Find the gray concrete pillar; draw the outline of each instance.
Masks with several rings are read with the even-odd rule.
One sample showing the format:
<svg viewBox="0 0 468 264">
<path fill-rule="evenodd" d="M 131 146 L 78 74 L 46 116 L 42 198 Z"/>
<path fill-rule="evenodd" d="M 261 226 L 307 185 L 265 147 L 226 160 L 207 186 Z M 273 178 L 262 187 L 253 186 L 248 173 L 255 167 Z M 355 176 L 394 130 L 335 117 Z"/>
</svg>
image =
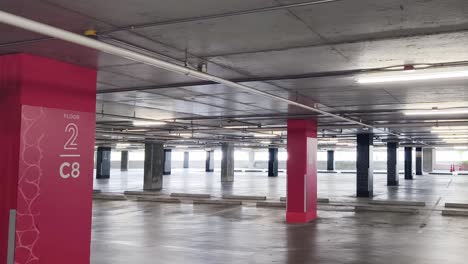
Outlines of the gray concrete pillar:
<svg viewBox="0 0 468 264">
<path fill-rule="evenodd" d="M 208 150 L 210 151 L 206 151 L 206 156 L 205 171 L 208 172 L 213 172 L 214 170 L 214 151 L 212 150 Z"/>
<path fill-rule="evenodd" d="M 373 197 L 373 134 L 357 134 L 357 158 L 356 162 L 357 176 L 357 197 Z"/>
<path fill-rule="evenodd" d="M 110 177 L 111 161 L 111 148 L 109 147 L 98 147 L 97 151 L 96 166 L 96 178 L 99 179 L 109 179 Z"/>
<path fill-rule="evenodd" d="M 399 180 L 398 159 L 398 147 L 399 143 L 395 142 L 388 142 L 387 145 L 387 185 L 390 186 L 398 186 L 399 184 Z"/>
<path fill-rule="evenodd" d="M 416 165 L 415 163 L 416 169 L 416 175 L 422 175 L 422 147 L 416 147 L 415 149 L 416 153 L 415 152 Z"/>
<path fill-rule="evenodd" d="M 144 183 L 143 190 L 158 190 L 162 189 L 163 184 L 164 152 L 164 145 L 161 143 L 146 143 L 145 146 L 144 174 Z"/>
<path fill-rule="evenodd" d="M 121 171 L 128 171 L 129 156 L 129 152 L 127 151 L 121 151 Z"/>
<path fill-rule="evenodd" d="M 426 172 L 433 172 L 435 163 L 435 149 L 431 148 L 423 148 L 423 171 Z"/>
<path fill-rule="evenodd" d="M 328 150 L 327 153 L 327 170 L 330 171 L 334 171 L 335 169 L 335 163 L 334 152 L 335 154 L 334 150 Z"/>
<path fill-rule="evenodd" d="M 166 175 L 170 175 L 171 173 L 171 162 L 172 150 L 170 149 L 164 149 L 164 163 L 163 174 Z"/>
<path fill-rule="evenodd" d="M 185 154 L 184 155 L 183 168 L 189 168 L 189 152 L 187 151 L 183 153 Z"/>
<path fill-rule="evenodd" d="M 221 181 L 224 182 L 230 182 L 234 181 L 234 145 L 231 143 L 223 143 L 222 146 L 222 151 L 221 172 Z"/>
<path fill-rule="evenodd" d="M 413 180 L 412 163 L 412 147 L 406 147 L 404 148 L 405 154 L 405 180 Z"/>
<path fill-rule="evenodd" d="M 268 176 L 271 177 L 277 177 L 278 175 L 278 148 L 269 148 L 269 152 L 268 171 Z"/>
</svg>

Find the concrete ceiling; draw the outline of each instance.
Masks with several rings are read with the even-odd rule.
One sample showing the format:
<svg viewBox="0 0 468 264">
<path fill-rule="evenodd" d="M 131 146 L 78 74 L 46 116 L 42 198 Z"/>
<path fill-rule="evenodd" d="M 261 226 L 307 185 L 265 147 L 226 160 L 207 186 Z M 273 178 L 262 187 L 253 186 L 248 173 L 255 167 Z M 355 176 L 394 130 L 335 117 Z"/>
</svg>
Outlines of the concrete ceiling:
<svg viewBox="0 0 468 264">
<path fill-rule="evenodd" d="M 101 41 L 175 63 L 196 68 L 205 63 L 209 74 L 232 80 L 263 91 L 398 133 L 402 133 L 428 145 L 445 145 L 431 130 L 432 126 L 468 125 L 468 115 L 420 116 L 404 116 L 406 110 L 429 110 L 435 107 L 442 109 L 468 109 L 468 79 L 460 79 L 365 85 L 356 82 L 359 73 L 405 64 L 428 64 L 447 67 L 468 64 L 468 2 L 463 0 L 345 0 L 286 8 L 263 9 L 283 5 L 301 3 L 305 1 L 241 0 L 202 0 L 182 1 L 142 0 L 128 1 L 82 0 L 78 1 L 56 0 L 2 0 L 0 9 L 81 34 L 88 29 L 96 29 Z M 360 129 L 355 125 L 254 94 L 207 82 L 56 40 L 1 24 L 0 53 L 23 52 L 46 56 L 98 69 L 97 138 L 100 143 L 119 141 L 142 142 L 145 138 L 164 139 L 170 144 L 216 145 L 224 141 L 257 145 L 284 144 L 286 119 L 295 117 L 318 118 L 322 137 L 337 137 L 351 140 Z M 135 116 L 140 120 L 165 120 L 167 125 L 143 129 L 134 127 L 132 121 Z M 275 138 L 252 136 L 259 133 L 270 134 L 273 129 L 279 136 Z M 384 140 L 389 136 L 379 130 L 379 139 Z M 463 136 L 466 132 L 455 133 Z M 411 143 L 407 137 L 404 142 Z"/>
</svg>

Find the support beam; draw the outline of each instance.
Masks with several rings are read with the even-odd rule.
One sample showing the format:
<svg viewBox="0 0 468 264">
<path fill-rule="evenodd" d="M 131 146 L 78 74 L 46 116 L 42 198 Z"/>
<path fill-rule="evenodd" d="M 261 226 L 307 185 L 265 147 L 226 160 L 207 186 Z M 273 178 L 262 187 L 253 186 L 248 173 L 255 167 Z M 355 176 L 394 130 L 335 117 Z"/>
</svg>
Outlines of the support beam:
<svg viewBox="0 0 468 264">
<path fill-rule="evenodd" d="M 129 152 L 127 151 L 121 151 L 121 171 L 128 171 L 129 156 Z"/>
<path fill-rule="evenodd" d="M 185 150 L 184 155 L 183 168 L 187 169 L 188 167 L 189 169 L 189 153 L 190 152 L 186 151 Z"/>
<path fill-rule="evenodd" d="M 221 172 L 221 181 L 224 182 L 233 182 L 234 180 L 234 147 L 233 143 L 223 143 L 222 146 L 222 151 Z"/>
<path fill-rule="evenodd" d="M 288 122 L 287 138 L 288 136 L 287 147 L 288 154 L 287 167 L 287 204 L 286 223 L 304 223 L 312 221 L 317 218 L 317 130 L 317 121 L 311 119 L 307 120 L 301 119 L 290 119 Z"/>
<path fill-rule="evenodd" d="M 206 151 L 206 156 L 205 171 L 208 172 L 213 172 L 214 170 L 214 151 L 212 150 L 208 150 L 210 151 Z"/>
<path fill-rule="evenodd" d="M 397 142 L 388 142 L 387 145 L 387 185 L 390 186 L 398 186 L 399 184 L 399 180 L 398 159 L 398 149 L 399 143 Z"/>
<path fill-rule="evenodd" d="M 335 151 L 333 150 L 328 150 L 327 153 L 327 170 L 330 171 L 334 171 L 335 169 L 335 156 L 334 158 Z"/>
<path fill-rule="evenodd" d="M 423 148 L 423 171 L 426 172 L 433 172 L 435 165 L 435 149 L 433 148 Z"/>
<path fill-rule="evenodd" d="M 415 154 L 416 162 L 416 175 L 422 175 L 422 147 L 417 147 L 415 148 L 416 152 Z"/>
<path fill-rule="evenodd" d="M 0 127 L 0 214 L 0 263 L 45 263 L 90 264 L 93 167 L 96 96 L 96 70 L 49 59 L 25 54 L 0 55 L 0 119 L 3 123 Z"/>
<path fill-rule="evenodd" d="M 356 163 L 357 173 L 357 197 L 373 197 L 373 134 L 357 134 L 357 159 Z"/>
<path fill-rule="evenodd" d="M 412 163 L 412 147 L 406 147 L 404 148 L 405 154 L 405 180 L 413 180 Z"/>
<path fill-rule="evenodd" d="M 163 175 L 169 175 L 171 174 L 172 158 L 172 150 L 170 149 L 164 149 L 164 162 Z"/>
<path fill-rule="evenodd" d="M 268 171 L 268 176 L 271 177 L 277 177 L 278 175 L 278 148 L 269 148 L 269 152 Z"/>
<path fill-rule="evenodd" d="M 109 179 L 110 177 L 111 161 L 111 147 L 98 147 L 97 151 L 96 166 L 96 179 Z"/>
<path fill-rule="evenodd" d="M 162 189 L 163 185 L 164 156 L 164 147 L 163 143 L 146 143 L 145 146 L 144 174 L 144 183 L 143 190 L 158 190 Z"/>
</svg>

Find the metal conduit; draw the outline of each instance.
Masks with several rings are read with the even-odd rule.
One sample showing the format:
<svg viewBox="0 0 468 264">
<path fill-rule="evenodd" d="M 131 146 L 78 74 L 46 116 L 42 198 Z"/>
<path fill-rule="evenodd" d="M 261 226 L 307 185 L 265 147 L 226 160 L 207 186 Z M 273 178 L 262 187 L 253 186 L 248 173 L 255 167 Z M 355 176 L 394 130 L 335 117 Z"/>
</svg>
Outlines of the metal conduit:
<svg viewBox="0 0 468 264">
<path fill-rule="evenodd" d="M 215 76 L 194 70 L 155 58 L 150 57 L 133 51 L 118 47 L 87 37 L 58 28 L 6 12 L 0 10 L 0 22 L 6 24 L 51 37 L 104 52 L 113 55 L 167 70 L 173 72 L 181 74 L 198 79 L 212 81 L 233 88 L 256 94 L 281 102 L 318 113 L 361 126 L 365 128 L 379 130 L 386 134 L 392 135 L 400 137 L 398 134 L 377 128 L 373 126 L 348 118 L 331 113 L 265 92 Z"/>
</svg>

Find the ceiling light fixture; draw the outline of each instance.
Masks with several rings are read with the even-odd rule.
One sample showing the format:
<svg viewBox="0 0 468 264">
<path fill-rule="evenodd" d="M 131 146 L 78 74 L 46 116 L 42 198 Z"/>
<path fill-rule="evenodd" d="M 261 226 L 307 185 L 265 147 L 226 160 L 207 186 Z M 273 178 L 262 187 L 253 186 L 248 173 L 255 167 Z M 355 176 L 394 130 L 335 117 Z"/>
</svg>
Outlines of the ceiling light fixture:
<svg viewBox="0 0 468 264">
<path fill-rule="evenodd" d="M 449 134 L 464 133 L 468 133 L 468 129 L 462 130 L 453 130 L 449 129 L 451 130 L 431 130 L 431 133 L 436 134 L 438 133 L 443 134 Z"/>
<path fill-rule="evenodd" d="M 133 126 L 158 126 L 167 124 L 165 122 L 155 121 L 133 121 Z"/>
<path fill-rule="evenodd" d="M 468 139 L 468 135 L 439 135 L 439 138 L 447 139 L 451 139 L 464 138 Z"/>
<path fill-rule="evenodd" d="M 454 149 L 459 150 L 467 150 L 468 148 L 467 146 L 455 146 Z"/>
<path fill-rule="evenodd" d="M 455 71 L 439 72 L 420 70 L 412 70 L 408 71 L 402 71 L 397 74 L 394 73 L 390 74 L 381 74 L 383 73 L 375 74 L 370 74 L 365 77 L 359 77 L 356 81 L 360 84 L 385 83 L 394 82 L 416 81 L 431 80 L 441 79 L 460 78 L 464 78 L 468 77 L 468 70 L 459 70 Z"/>
<path fill-rule="evenodd" d="M 229 129 L 245 129 L 252 128 L 256 128 L 258 127 L 244 126 L 225 126 L 222 128 Z"/>
<path fill-rule="evenodd" d="M 441 131 L 448 130 L 456 130 L 457 132 L 461 130 L 468 130 L 468 126 L 443 126 L 439 127 L 432 127 L 432 130 L 434 131 L 443 130 Z"/>
<path fill-rule="evenodd" d="M 260 138 L 263 137 L 276 137 L 279 135 L 271 134 L 255 134 L 252 136 Z"/>
<path fill-rule="evenodd" d="M 405 115 L 410 116 L 430 115 L 451 115 L 468 114 L 468 110 L 443 110 L 433 109 L 435 110 L 419 111 L 412 111 L 404 112 Z"/>
</svg>

